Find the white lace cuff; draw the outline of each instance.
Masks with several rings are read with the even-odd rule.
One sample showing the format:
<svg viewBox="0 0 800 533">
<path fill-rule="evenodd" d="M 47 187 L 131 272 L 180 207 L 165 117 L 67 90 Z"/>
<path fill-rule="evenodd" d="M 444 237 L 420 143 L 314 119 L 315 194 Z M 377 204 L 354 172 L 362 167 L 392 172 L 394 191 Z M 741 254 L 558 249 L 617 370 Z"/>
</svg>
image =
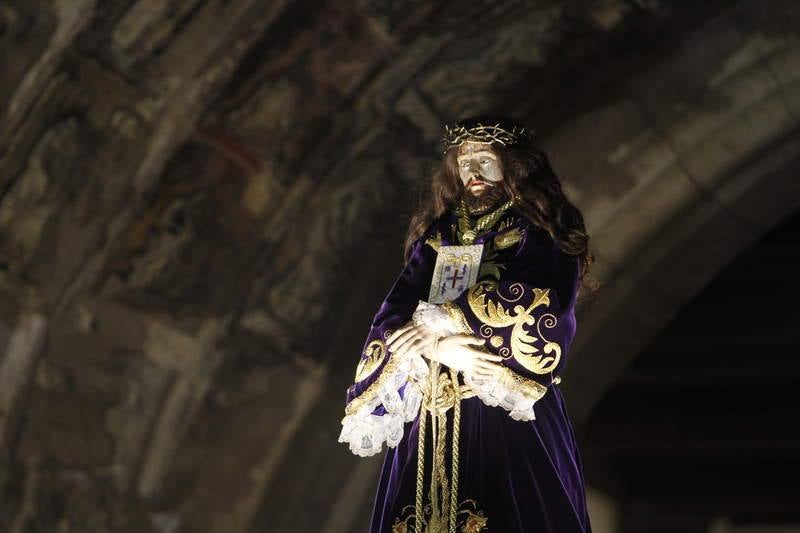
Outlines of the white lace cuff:
<svg viewBox="0 0 800 533">
<path fill-rule="evenodd" d="M 459 328 L 448 312 L 439 305 L 419 300 L 418 305 L 412 316 L 412 319 L 415 325 L 421 325 L 440 334 L 440 336 L 449 336 L 459 332 Z"/>
<path fill-rule="evenodd" d="M 484 379 L 464 373 L 464 381 L 476 394 L 486 406 L 499 406 L 508 411 L 511 418 L 520 421 L 528 421 L 536 419 L 533 406 L 546 393 L 547 388 L 537 382 L 520 376 L 508 368 L 504 368 L 504 372 L 499 379 Z"/>
<path fill-rule="evenodd" d="M 427 378 L 428 367 L 420 355 L 406 355 L 399 357 L 392 355 L 376 381 L 358 397 L 351 401 L 346 410 L 346 415 L 342 421 L 342 429 L 337 441 L 349 444 L 350 450 L 356 455 L 363 457 L 371 456 L 381 452 L 384 441 L 389 447 L 396 447 L 403 435 L 404 423 L 413 421 L 419 412 L 422 396 L 418 383 Z M 381 406 L 385 407 L 386 413 L 382 415 L 373 415 L 372 411 Z M 399 389 L 406 383 L 402 399 L 399 393 Z"/>
</svg>

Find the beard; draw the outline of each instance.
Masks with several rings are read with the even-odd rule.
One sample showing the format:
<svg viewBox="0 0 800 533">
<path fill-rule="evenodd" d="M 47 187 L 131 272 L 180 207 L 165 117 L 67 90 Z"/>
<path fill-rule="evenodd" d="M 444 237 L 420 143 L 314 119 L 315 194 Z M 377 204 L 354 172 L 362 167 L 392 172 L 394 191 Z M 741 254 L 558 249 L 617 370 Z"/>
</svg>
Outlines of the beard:
<svg viewBox="0 0 800 533">
<path fill-rule="evenodd" d="M 477 195 L 472 193 L 469 188 L 465 188 L 463 195 L 464 201 L 468 210 L 471 215 L 476 215 L 484 213 L 499 205 L 507 199 L 507 195 L 504 188 L 498 183 L 493 183 L 484 180 L 484 182 L 491 184 Z"/>
</svg>

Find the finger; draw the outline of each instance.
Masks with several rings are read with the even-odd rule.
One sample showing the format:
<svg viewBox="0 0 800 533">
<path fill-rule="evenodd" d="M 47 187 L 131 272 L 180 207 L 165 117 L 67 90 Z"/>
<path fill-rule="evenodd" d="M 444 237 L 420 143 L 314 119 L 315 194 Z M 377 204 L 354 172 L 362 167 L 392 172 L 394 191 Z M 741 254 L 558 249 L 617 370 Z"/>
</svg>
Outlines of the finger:
<svg viewBox="0 0 800 533">
<path fill-rule="evenodd" d="M 473 366 L 473 375 L 474 375 L 482 379 L 488 379 L 493 377 L 493 373 L 488 369 L 484 367 L 479 366 L 475 365 L 477 366 Z"/>
<path fill-rule="evenodd" d="M 420 334 L 419 334 L 418 330 L 414 329 L 409 331 L 404 334 L 393 343 L 394 348 L 397 349 L 402 346 L 419 338 L 420 338 Z"/>
<path fill-rule="evenodd" d="M 412 347 L 419 341 L 419 337 L 415 336 L 410 336 L 395 344 L 392 351 L 397 354 L 402 355 L 406 353 L 410 347 Z"/>
<path fill-rule="evenodd" d="M 485 361 L 489 361 L 498 362 L 503 360 L 503 357 L 475 348 L 464 348 L 471 358 L 480 359 Z"/>
<path fill-rule="evenodd" d="M 481 361 L 476 361 L 472 363 L 473 368 L 477 371 L 485 373 L 491 373 L 495 371 L 490 365 L 493 363 L 485 363 Z"/>
<path fill-rule="evenodd" d="M 495 363 L 485 362 L 481 360 L 477 360 L 474 362 L 474 366 L 479 369 L 489 372 L 493 375 L 498 371 L 498 367 Z"/>
<path fill-rule="evenodd" d="M 412 324 L 407 324 L 395 331 L 386 339 L 387 345 L 391 344 L 394 340 L 398 338 L 399 336 L 415 326 Z"/>
<path fill-rule="evenodd" d="M 464 345 L 481 345 L 485 343 L 485 339 L 481 339 L 469 334 L 460 334 L 455 336 L 459 344 Z"/>
<path fill-rule="evenodd" d="M 474 367 L 471 372 L 473 376 L 481 380 L 489 380 L 494 378 L 493 372 L 485 368 L 481 367 Z"/>
<path fill-rule="evenodd" d="M 391 344 L 387 344 L 387 348 L 391 351 L 397 349 L 410 339 L 414 338 L 419 334 L 414 326 L 393 340 Z"/>
</svg>

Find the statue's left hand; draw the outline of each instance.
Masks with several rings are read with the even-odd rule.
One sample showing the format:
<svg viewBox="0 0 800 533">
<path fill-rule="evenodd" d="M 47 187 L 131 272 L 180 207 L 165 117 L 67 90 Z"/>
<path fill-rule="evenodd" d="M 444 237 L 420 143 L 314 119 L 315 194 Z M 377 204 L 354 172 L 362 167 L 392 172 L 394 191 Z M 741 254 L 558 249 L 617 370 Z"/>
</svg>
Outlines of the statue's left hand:
<svg viewBox="0 0 800 533">
<path fill-rule="evenodd" d="M 403 326 L 391 334 L 387 339 L 387 349 L 394 354 L 398 356 L 402 356 L 413 352 L 421 354 L 430 348 L 433 344 L 436 334 L 422 325 L 414 325 L 413 321 L 409 321 Z"/>
</svg>

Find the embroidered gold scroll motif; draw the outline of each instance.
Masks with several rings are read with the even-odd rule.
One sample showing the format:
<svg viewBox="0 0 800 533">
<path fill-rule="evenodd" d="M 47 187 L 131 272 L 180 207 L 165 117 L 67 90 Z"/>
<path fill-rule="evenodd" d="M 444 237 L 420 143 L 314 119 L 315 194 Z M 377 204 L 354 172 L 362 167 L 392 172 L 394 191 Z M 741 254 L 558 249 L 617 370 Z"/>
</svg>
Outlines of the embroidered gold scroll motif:
<svg viewBox="0 0 800 533">
<path fill-rule="evenodd" d="M 391 375 L 395 371 L 401 360 L 400 358 L 391 357 L 384 366 L 381 371 L 376 380 L 363 391 L 362 394 L 355 398 L 346 405 L 345 410 L 345 415 L 351 415 L 359 411 L 360 408 L 369 403 L 377 395 Z"/>
<path fill-rule="evenodd" d="M 488 530 L 488 518 L 483 511 L 478 508 L 477 502 L 473 499 L 466 499 L 459 504 L 457 512 L 457 533 L 480 533 Z M 392 526 L 391 533 L 409 533 L 413 532 L 416 519 L 413 506 L 406 506 L 401 513 L 401 517 L 396 518 Z M 446 533 L 448 528 L 433 529 L 427 518 L 431 516 L 431 506 L 427 505 L 423 512 L 423 519 L 426 525 L 424 532 L 429 533 L 437 532 Z"/>
<path fill-rule="evenodd" d="M 373 373 L 384 360 L 386 353 L 386 346 L 383 340 L 372 340 L 366 347 L 356 370 L 355 378 L 355 382 L 361 381 Z"/>
<path fill-rule="evenodd" d="M 542 314 L 537 321 L 532 312 L 540 306 L 550 307 L 549 289 L 533 288 L 534 300 L 527 308 L 521 305 L 515 305 L 512 311 L 507 310 L 501 302 L 512 304 L 519 301 L 524 295 L 525 289 L 521 283 L 514 283 L 508 287 L 512 297 L 507 297 L 497 292 L 497 283 L 493 281 L 481 281 L 468 290 L 468 303 L 471 310 L 484 325 L 489 327 L 487 334 L 494 328 L 513 327 L 510 336 L 511 356 L 526 369 L 536 374 L 546 374 L 552 372 L 561 360 L 561 348 L 559 344 L 546 338 L 542 332 L 541 325 L 551 329 L 557 325 L 557 318 L 551 313 Z M 532 336 L 523 326 L 535 326 L 539 337 Z M 487 295 L 493 291 L 500 301 L 487 300 Z M 541 338 L 542 347 L 537 346 Z"/>
</svg>

